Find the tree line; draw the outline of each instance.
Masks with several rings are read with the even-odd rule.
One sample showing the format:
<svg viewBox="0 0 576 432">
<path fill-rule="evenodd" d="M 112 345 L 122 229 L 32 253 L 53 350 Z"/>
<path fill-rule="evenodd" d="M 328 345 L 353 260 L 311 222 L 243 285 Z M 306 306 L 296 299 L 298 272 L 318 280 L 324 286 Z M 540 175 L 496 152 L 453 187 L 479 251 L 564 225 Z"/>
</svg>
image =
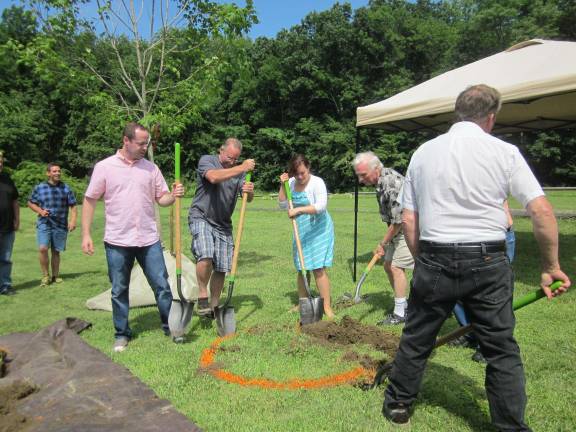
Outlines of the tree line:
<svg viewBox="0 0 576 432">
<path fill-rule="evenodd" d="M 331 191 L 351 190 L 355 182 L 350 164 L 354 154 L 356 108 L 386 98 L 451 69 L 501 51 L 518 42 L 532 38 L 576 40 L 576 3 L 572 0 L 447 0 L 439 1 L 371 0 L 368 6 L 353 10 L 349 3 L 337 3 L 326 11 L 309 13 L 297 26 L 280 31 L 274 38 L 249 39 L 245 34 L 258 19 L 250 0 L 243 7 L 203 0 L 163 0 L 156 3 L 170 7 L 152 10 L 148 34 L 142 35 L 141 13 L 135 9 L 118 7 L 133 2 L 98 0 L 97 17 L 92 21 L 82 18 L 86 0 L 28 0 L 4 10 L 0 23 L 0 145 L 13 169 L 22 163 L 57 161 L 75 177 L 85 178 L 96 161 L 113 153 L 120 146 L 122 125 L 129 120 L 139 120 L 156 131 L 152 155 L 165 173 L 173 172 L 172 143 L 181 142 L 183 150 L 182 172 L 192 181 L 199 156 L 214 152 L 228 135 L 243 141 L 245 155 L 257 160 L 256 183 L 263 190 L 275 190 L 278 176 L 294 152 L 308 155 L 315 173 L 323 177 Z M 515 140 L 542 183 L 552 186 L 574 185 L 576 178 L 576 135 L 574 129 L 525 134 Z M 387 133 L 372 129 L 363 131 L 364 148 L 375 151 L 386 165 L 404 173 L 413 150 L 430 136 L 404 133 Z"/>
</svg>

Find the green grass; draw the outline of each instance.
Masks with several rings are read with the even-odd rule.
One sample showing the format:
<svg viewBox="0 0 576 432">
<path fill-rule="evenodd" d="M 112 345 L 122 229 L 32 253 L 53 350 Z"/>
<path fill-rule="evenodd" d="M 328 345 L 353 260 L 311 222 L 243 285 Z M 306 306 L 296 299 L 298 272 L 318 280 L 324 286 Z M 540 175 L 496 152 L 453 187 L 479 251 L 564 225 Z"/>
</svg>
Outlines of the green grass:
<svg viewBox="0 0 576 432">
<path fill-rule="evenodd" d="M 63 285 L 39 288 L 40 274 L 35 242 L 34 217 L 28 209 L 22 209 L 23 222 L 15 244 L 13 279 L 18 295 L 0 298 L 0 334 L 37 330 L 67 316 L 74 316 L 92 322 L 94 328 L 81 334 L 86 341 L 129 369 L 163 398 L 169 399 L 179 410 L 207 431 L 393 431 L 380 414 L 384 387 L 367 392 L 348 385 L 321 390 L 280 391 L 245 388 L 220 381 L 198 370 L 200 354 L 216 339 L 215 328 L 201 323 L 195 316 L 190 327 L 188 344 L 175 345 L 160 333 L 157 310 L 153 307 L 135 309 L 130 312 L 131 325 L 137 336 L 123 354 L 112 354 L 113 330 L 110 312 L 88 311 L 83 305 L 87 299 L 109 288 L 102 239 L 103 220 L 101 203 L 97 212 L 93 233 L 97 248 L 95 255 L 89 258 L 80 253 L 80 231 L 72 233 L 62 263 Z M 216 361 L 235 374 L 279 380 L 319 377 L 344 371 L 357 365 L 342 361 L 343 351 L 310 344 L 306 336 L 296 334 L 294 330 L 298 315 L 287 311 L 295 302 L 295 274 L 291 258 L 291 225 L 284 212 L 276 211 L 276 199 L 266 195 L 255 199 L 248 207 L 233 301 L 240 335 L 222 344 L 227 350 L 218 352 Z M 576 417 L 572 405 L 576 376 L 573 363 L 576 356 L 576 296 L 570 292 L 552 302 L 542 300 L 517 312 L 516 334 L 525 364 L 528 396 L 527 421 L 535 431 L 576 431 Z M 471 350 L 442 347 L 430 360 L 412 423 L 412 431 L 490 431 L 488 407 L 483 388 L 484 368 L 470 360 Z M 351 274 L 353 246 L 353 199 L 348 195 L 331 196 L 329 207 L 336 226 L 336 254 L 330 274 L 334 299 L 354 290 Z M 539 277 L 537 249 L 528 219 L 517 218 L 515 224 L 517 234 L 516 295 L 535 289 Z M 369 324 L 375 323 L 393 304 L 392 292 L 382 267 L 377 265 L 364 283 L 363 292 L 371 294 L 368 302 L 340 312 Z M 360 199 L 359 228 L 359 275 L 372 256 L 372 248 L 383 235 L 384 227 L 378 216 L 375 198 L 363 195 Z M 576 265 L 576 220 L 559 220 L 562 264 L 565 271 L 574 277 Z M 189 233 L 184 229 L 185 253 L 189 254 Z M 457 326 L 451 318 L 442 331 L 448 332 Z M 163 209 L 163 220 L 168 221 L 168 211 Z M 168 232 L 167 221 L 162 231 Z"/>
</svg>

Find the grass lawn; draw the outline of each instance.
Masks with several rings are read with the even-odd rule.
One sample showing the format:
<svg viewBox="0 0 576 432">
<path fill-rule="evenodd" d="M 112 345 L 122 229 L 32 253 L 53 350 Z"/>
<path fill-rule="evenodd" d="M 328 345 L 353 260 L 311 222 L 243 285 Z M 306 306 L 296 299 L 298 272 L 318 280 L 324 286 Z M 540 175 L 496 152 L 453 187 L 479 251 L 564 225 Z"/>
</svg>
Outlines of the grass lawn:
<svg viewBox="0 0 576 432">
<path fill-rule="evenodd" d="M 163 398 L 169 399 L 178 409 L 206 431 L 393 431 L 380 414 L 384 388 L 366 391 L 348 385 L 318 390 L 265 390 L 226 383 L 198 370 L 200 355 L 216 338 L 215 327 L 193 317 L 187 343 L 176 346 L 160 332 L 157 310 L 152 307 L 131 310 L 131 324 L 136 336 L 124 353 L 112 354 L 113 328 L 110 313 L 85 309 L 84 302 L 109 287 L 103 245 L 103 206 L 99 204 L 92 236 L 98 244 L 93 257 L 81 255 L 79 230 L 71 234 L 60 270 L 65 281 L 62 285 L 39 288 L 40 271 L 36 253 L 34 219 L 32 211 L 22 208 L 22 226 L 15 243 L 13 277 L 17 295 L 0 297 L 0 334 L 36 330 L 64 317 L 74 316 L 93 323 L 93 328 L 81 334 L 86 341 L 128 368 Z M 295 274 L 291 259 L 291 225 L 284 212 L 276 211 L 276 200 L 264 194 L 248 206 L 233 300 L 239 333 L 235 338 L 224 342 L 215 360 L 230 372 L 248 377 L 281 380 L 313 378 L 340 373 L 358 365 L 342 360 L 343 351 L 310 344 L 308 338 L 293 331 L 299 315 L 288 311 L 296 301 Z M 528 404 L 526 418 L 534 431 L 576 431 L 576 416 L 572 403 L 576 381 L 574 362 L 576 358 L 576 295 L 569 293 L 551 302 L 542 300 L 517 312 L 516 336 L 521 347 L 527 378 Z M 483 385 L 484 367 L 471 361 L 472 350 L 441 347 L 430 360 L 412 423 L 412 431 L 490 431 L 488 407 Z M 348 195 L 334 195 L 328 205 L 336 226 L 336 254 L 330 274 L 334 299 L 354 290 L 351 274 L 353 247 L 353 199 Z M 367 302 L 339 312 L 338 318 L 346 314 L 372 325 L 393 307 L 393 295 L 382 266 L 376 266 L 362 288 L 370 296 Z M 517 234 L 516 295 L 536 289 L 539 275 L 538 255 L 529 220 L 517 217 L 515 224 Z M 372 256 L 372 248 L 383 235 L 384 225 L 380 221 L 374 196 L 360 197 L 359 230 L 359 275 Z M 576 220 L 560 220 L 561 261 L 565 271 L 576 280 Z M 168 232 L 168 209 L 162 209 L 163 231 Z M 184 229 L 185 252 L 189 255 L 190 234 Z M 574 201 L 561 199 L 563 209 L 574 209 Z M 455 320 L 449 319 L 442 332 L 456 328 Z M 392 328 L 392 332 L 400 334 L 401 328 Z"/>
</svg>

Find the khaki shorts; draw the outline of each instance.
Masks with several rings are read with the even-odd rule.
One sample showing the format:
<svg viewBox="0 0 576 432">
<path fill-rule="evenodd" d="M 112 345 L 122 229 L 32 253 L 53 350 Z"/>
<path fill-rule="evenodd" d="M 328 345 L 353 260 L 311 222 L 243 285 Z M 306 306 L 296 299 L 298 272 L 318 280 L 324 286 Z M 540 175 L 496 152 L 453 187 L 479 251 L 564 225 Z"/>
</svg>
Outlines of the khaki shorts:
<svg viewBox="0 0 576 432">
<path fill-rule="evenodd" d="M 399 233 L 393 238 L 391 243 L 387 246 L 384 257 L 384 262 L 391 262 L 392 265 L 398 268 L 407 269 L 414 269 L 414 260 L 411 254 L 406 242 L 403 234 Z"/>
</svg>

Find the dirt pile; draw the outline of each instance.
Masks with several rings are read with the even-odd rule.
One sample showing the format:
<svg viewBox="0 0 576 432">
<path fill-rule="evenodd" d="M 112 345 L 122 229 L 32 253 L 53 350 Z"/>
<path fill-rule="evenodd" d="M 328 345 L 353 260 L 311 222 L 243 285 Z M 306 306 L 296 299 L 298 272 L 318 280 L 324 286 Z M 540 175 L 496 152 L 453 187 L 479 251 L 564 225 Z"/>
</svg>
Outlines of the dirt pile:
<svg viewBox="0 0 576 432">
<path fill-rule="evenodd" d="M 376 326 L 364 324 L 348 316 L 344 316 L 340 322 L 328 321 L 320 321 L 316 323 L 301 327 L 302 332 L 322 342 L 330 344 L 347 345 L 353 345 L 364 344 L 373 346 L 376 350 L 381 351 L 391 358 L 395 356 L 399 343 L 399 336 L 389 333 L 381 329 Z"/>
<path fill-rule="evenodd" d="M 24 381 L 17 381 L 7 385 L 0 385 L 0 432 L 14 432 L 26 430 L 29 425 L 27 417 L 21 414 L 16 410 L 15 406 L 18 401 L 25 398 L 36 391 L 36 388 L 30 384 Z"/>
</svg>

